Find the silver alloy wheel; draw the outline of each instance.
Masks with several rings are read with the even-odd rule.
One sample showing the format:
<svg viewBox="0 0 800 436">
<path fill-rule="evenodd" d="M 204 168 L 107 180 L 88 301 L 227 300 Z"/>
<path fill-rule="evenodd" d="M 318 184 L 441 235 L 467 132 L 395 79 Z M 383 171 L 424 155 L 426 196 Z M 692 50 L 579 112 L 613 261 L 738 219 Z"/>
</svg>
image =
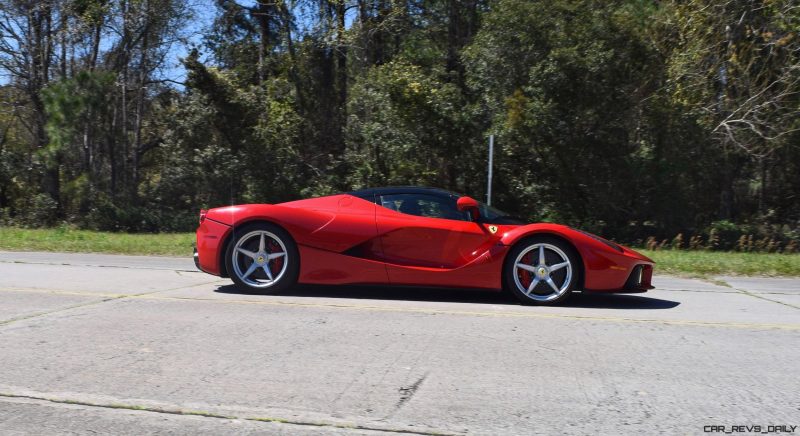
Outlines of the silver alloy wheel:
<svg viewBox="0 0 800 436">
<path fill-rule="evenodd" d="M 528 247 L 517 256 L 514 265 L 514 281 L 517 287 L 525 296 L 534 300 L 544 302 L 554 300 L 567 292 L 572 281 L 573 269 L 569 258 L 561 249 L 554 245 L 546 243 L 536 243 Z M 519 275 L 521 269 L 531 274 L 531 283 L 526 287 L 520 282 Z M 559 279 L 560 284 L 555 281 L 552 274 L 566 268 L 566 273 L 563 279 Z M 530 264 L 521 262 L 528 253 L 535 255 L 535 260 Z M 547 256 L 548 251 L 560 259 L 548 265 Z M 550 293 L 545 294 L 533 292 L 538 288 L 550 289 Z M 550 258 L 555 257 L 551 254 Z"/>
<path fill-rule="evenodd" d="M 232 251 L 232 262 L 234 273 L 240 280 L 250 286 L 258 288 L 267 288 L 278 282 L 287 270 L 286 246 L 277 235 L 265 230 L 255 230 L 239 238 Z M 273 274 L 270 268 L 271 261 L 284 257 L 280 270 L 277 274 Z M 267 243 L 270 239 L 280 247 L 280 251 L 268 251 Z M 245 248 L 256 245 L 254 238 L 258 238 L 257 250 Z"/>
</svg>

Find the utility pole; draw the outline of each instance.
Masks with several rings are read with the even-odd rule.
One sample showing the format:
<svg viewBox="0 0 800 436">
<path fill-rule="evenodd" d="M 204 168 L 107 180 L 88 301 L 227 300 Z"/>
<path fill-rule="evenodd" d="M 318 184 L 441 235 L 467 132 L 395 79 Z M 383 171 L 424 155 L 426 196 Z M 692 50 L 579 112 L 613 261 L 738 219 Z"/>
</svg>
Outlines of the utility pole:
<svg viewBox="0 0 800 436">
<path fill-rule="evenodd" d="M 492 185 L 493 163 L 494 136 L 492 133 L 489 138 L 489 148 L 488 171 L 488 176 L 487 199 L 487 204 L 491 206 L 492 192 Z"/>
</svg>

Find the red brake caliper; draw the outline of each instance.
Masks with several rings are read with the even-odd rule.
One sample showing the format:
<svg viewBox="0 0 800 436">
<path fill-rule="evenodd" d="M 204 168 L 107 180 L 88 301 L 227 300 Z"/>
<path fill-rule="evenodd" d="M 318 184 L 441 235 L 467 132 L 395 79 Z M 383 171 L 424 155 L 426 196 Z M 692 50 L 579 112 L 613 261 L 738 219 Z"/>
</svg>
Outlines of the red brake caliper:
<svg viewBox="0 0 800 436">
<path fill-rule="evenodd" d="M 273 274 L 277 274 L 281 269 L 284 261 L 285 255 L 275 259 L 270 262 L 269 267 Z M 278 244 L 273 240 L 269 240 L 268 246 L 270 253 L 281 252 L 281 248 L 279 244 Z"/>
<path fill-rule="evenodd" d="M 531 272 L 522 269 L 518 269 L 515 267 L 521 284 L 527 289 L 530 284 L 532 280 Z M 531 264 L 530 259 L 530 253 L 527 253 L 519 262 L 530 265 Z"/>
</svg>

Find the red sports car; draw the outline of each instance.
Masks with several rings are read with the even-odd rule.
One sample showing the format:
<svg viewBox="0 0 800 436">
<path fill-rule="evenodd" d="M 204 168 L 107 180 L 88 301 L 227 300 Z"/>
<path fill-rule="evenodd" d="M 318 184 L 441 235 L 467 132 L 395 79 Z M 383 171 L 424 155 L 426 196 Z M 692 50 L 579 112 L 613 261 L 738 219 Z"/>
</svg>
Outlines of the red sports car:
<svg viewBox="0 0 800 436">
<path fill-rule="evenodd" d="M 201 210 L 195 258 L 198 268 L 207 273 L 230 278 L 243 290 L 263 292 L 283 290 L 296 284 L 368 284 L 508 290 L 525 304 L 551 304 L 564 301 L 573 290 L 632 293 L 650 290 L 654 261 L 630 249 L 594 235 L 562 225 L 547 223 L 526 224 L 472 198 L 440 189 L 415 187 L 385 187 L 277 204 L 251 204 Z"/>
</svg>

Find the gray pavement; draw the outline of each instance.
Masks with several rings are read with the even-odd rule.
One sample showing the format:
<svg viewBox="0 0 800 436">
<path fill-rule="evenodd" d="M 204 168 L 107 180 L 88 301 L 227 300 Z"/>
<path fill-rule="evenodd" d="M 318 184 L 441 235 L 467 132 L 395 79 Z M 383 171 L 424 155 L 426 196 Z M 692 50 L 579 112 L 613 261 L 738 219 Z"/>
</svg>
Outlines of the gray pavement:
<svg viewBox="0 0 800 436">
<path fill-rule="evenodd" d="M 242 295 L 226 281 L 194 271 L 191 259 L 80 254 L 0 252 L 0 434 L 199 434 L 381 434 L 398 432 L 428 434 L 702 434 L 706 425 L 800 425 L 800 279 L 718 277 L 713 282 L 656 275 L 656 290 L 638 295 L 575 294 L 563 307 L 521 307 L 500 293 L 471 291 L 364 287 L 303 287 L 275 295 Z"/>
</svg>

